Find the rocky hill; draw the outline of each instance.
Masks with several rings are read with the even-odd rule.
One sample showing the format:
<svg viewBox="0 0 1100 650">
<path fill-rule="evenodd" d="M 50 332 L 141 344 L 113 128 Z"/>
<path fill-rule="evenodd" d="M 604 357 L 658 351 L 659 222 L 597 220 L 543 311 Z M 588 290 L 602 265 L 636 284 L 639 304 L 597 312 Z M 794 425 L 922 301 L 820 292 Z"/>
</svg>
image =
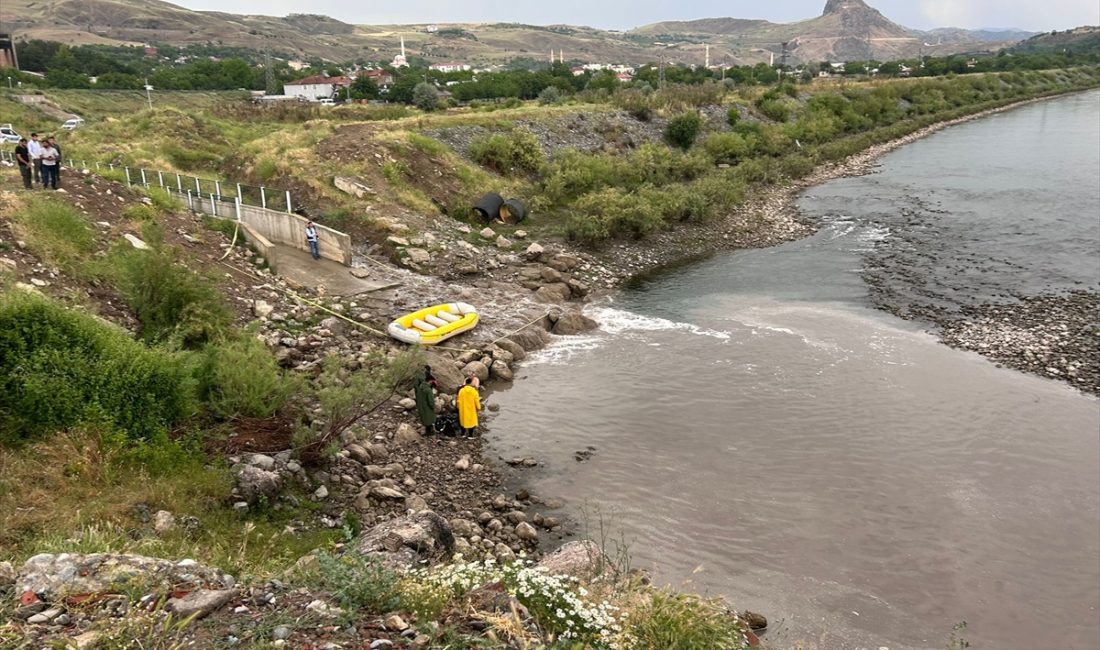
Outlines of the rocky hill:
<svg viewBox="0 0 1100 650">
<path fill-rule="evenodd" d="M 0 32 L 13 32 L 17 38 L 43 38 L 78 44 L 94 43 L 179 45 L 210 44 L 269 51 L 283 57 L 322 57 L 336 62 L 354 59 L 387 60 L 396 52 L 402 36 L 411 54 L 433 61 L 460 59 L 481 64 L 502 63 L 519 58 L 547 59 L 550 51 L 562 52 L 567 60 L 642 63 L 658 60 L 690 64 L 703 64 L 705 46 L 709 45 L 712 64 L 766 62 L 779 57 L 786 42 L 791 62 L 915 56 L 922 47 L 925 53 L 940 55 L 964 51 L 998 49 L 1006 42 L 990 40 L 989 34 L 950 29 L 931 37 L 896 24 L 861 0 L 829 0 L 821 16 L 790 24 L 734 18 L 714 18 L 683 22 L 661 22 L 624 32 L 565 25 L 541 26 L 508 23 L 439 25 L 430 33 L 425 25 L 354 26 L 322 15 L 296 14 L 280 17 L 189 10 L 160 0 L 6 0 L 0 4 Z M 1004 41 L 1016 40 L 1010 31 Z"/>
</svg>

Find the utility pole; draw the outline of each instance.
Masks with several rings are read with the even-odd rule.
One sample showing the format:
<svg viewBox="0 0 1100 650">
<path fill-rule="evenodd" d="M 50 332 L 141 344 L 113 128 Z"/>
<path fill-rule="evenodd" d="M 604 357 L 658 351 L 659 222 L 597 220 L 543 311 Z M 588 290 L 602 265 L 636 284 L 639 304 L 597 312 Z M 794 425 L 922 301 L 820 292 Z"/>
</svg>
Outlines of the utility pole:
<svg viewBox="0 0 1100 650">
<path fill-rule="evenodd" d="M 151 111 L 152 107 L 151 93 L 152 87 L 148 82 L 149 79 L 145 78 L 145 83 L 144 87 L 146 92 L 147 98 L 148 107 Z"/>
</svg>

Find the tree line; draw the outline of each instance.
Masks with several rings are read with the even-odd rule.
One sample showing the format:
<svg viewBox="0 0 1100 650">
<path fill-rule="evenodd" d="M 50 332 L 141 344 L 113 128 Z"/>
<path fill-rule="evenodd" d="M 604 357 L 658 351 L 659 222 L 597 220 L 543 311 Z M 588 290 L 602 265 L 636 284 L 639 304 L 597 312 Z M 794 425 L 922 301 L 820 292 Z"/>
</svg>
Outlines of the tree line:
<svg viewBox="0 0 1100 650">
<path fill-rule="evenodd" d="M 416 104 L 415 88 L 424 83 L 449 93 L 455 102 L 516 99 L 557 98 L 587 91 L 611 93 L 623 88 L 655 89 L 665 85 L 696 85 L 721 79 L 727 86 L 770 85 L 792 77 L 808 82 L 821 71 L 846 76 L 907 76 L 930 77 L 954 74 L 1052 69 L 1100 63 L 1100 53 L 1094 48 L 1066 49 L 1062 51 L 1002 51 L 994 55 L 959 55 L 888 61 L 850 61 L 837 71 L 828 61 L 783 68 L 762 63 L 716 69 L 682 65 L 670 66 L 644 65 L 636 68 L 631 80 L 623 84 L 613 70 L 574 72 L 568 65 L 536 63 L 536 69 L 513 69 L 475 74 L 469 71 L 445 73 L 429 69 L 427 61 L 415 60 L 413 67 L 400 69 L 384 68 L 395 78 L 391 87 L 382 90 L 371 80 L 362 76 L 340 94 L 342 99 L 384 99 L 395 103 Z M 32 40 L 18 44 L 21 67 L 44 78 L 9 70 L 0 73 L 26 85 L 66 88 L 142 89 L 146 82 L 163 90 L 264 90 L 277 94 L 284 83 L 313 74 L 343 75 L 342 68 L 317 62 L 305 70 L 293 71 L 285 62 L 247 50 L 206 45 L 163 48 L 179 55 L 176 60 L 147 56 L 144 47 L 89 45 L 72 47 L 54 41 Z M 269 78 L 265 62 L 273 67 Z"/>
</svg>

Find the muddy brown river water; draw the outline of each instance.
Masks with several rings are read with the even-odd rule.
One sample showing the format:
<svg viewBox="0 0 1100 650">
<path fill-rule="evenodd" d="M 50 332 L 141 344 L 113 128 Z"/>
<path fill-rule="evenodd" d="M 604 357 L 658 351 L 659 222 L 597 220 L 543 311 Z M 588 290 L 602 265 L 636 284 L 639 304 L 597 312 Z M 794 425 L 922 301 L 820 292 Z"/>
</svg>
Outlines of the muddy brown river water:
<svg viewBox="0 0 1100 650">
<path fill-rule="evenodd" d="M 526 476 L 537 495 L 563 498 L 572 517 L 595 521 L 597 511 L 628 539 L 635 564 L 652 568 L 658 580 L 728 597 L 736 605 L 765 613 L 773 623 L 767 637 L 779 649 L 805 642 L 822 649 L 942 650 L 957 622 L 974 649 L 1100 648 L 1100 402 L 1060 383 L 998 367 L 981 356 L 944 347 L 920 322 L 904 321 L 873 307 L 863 274 L 877 272 L 898 301 L 928 301 L 944 308 L 1006 296 L 1100 285 L 1100 91 L 1045 102 L 949 129 L 885 156 L 877 174 L 814 187 L 801 199 L 801 208 L 821 226 L 816 236 L 774 248 L 726 254 L 657 275 L 591 310 L 603 328 L 591 336 L 562 339 L 524 365 L 514 386 L 491 398 L 502 406 L 487 435 L 494 451 L 505 457 L 534 455 L 545 464 Z M 589 460 L 577 463 L 572 454 L 591 445 L 597 450 Z"/>
</svg>

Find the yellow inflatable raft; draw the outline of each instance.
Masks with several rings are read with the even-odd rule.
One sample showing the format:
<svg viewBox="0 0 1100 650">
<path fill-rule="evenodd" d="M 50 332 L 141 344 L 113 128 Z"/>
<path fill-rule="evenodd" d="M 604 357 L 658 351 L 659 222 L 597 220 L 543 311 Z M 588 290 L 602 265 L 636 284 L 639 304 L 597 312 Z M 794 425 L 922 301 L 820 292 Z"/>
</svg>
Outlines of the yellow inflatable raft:
<svg viewBox="0 0 1100 650">
<path fill-rule="evenodd" d="M 410 344 L 433 345 L 475 327 L 479 319 L 476 309 L 467 303 L 458 302 L 431 306 L 402 316 L 391 322 L 388 327 L 388 334 L 396 339 Z"/>
</svg>

